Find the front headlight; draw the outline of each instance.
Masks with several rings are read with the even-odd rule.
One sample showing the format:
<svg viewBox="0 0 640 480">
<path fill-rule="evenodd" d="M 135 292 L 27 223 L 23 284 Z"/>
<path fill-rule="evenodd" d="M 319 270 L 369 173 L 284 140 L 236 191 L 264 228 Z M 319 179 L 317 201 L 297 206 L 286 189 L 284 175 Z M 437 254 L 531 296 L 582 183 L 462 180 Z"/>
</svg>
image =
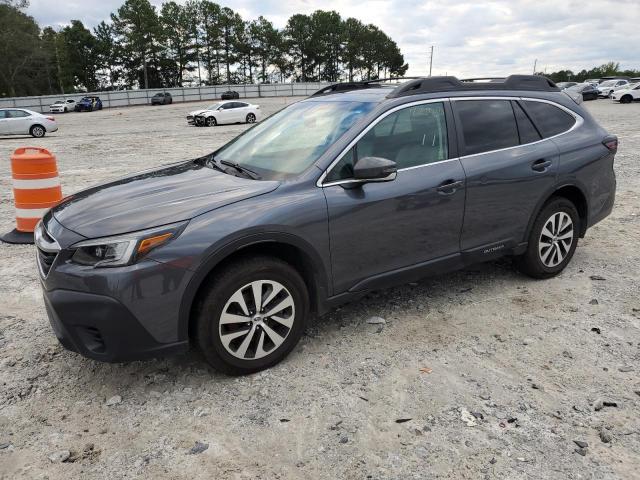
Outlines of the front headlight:
<svg viewBox="0 0 640 480">
<path fill-rule="evenodd" d="M 165 244 L 174 239 L 181 233 L 188 222 L 187 221 L 123 235 L 107 237 L 79 242 L 71 246 L 75 251 L 71 258 L 72 263 L 97 267 L 112 267 L 128 265 L 135 262 L 153 249 Z"/>
</svg>

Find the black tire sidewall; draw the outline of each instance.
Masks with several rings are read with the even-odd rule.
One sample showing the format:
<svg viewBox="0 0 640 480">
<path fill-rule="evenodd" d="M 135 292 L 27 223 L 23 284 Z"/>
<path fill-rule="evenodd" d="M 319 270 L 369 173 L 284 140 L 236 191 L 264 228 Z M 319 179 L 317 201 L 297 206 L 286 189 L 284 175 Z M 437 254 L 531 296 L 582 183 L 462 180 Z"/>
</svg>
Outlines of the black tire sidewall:
<svg viewBox="0 0 640 480">
<path fill-rule="evenodd" d="M 39 125 L 35 125 L 31 127 L 30 134 L 35 138 L 41 138 L 45 136 L 45 128 Z M 36 129 L 40 129 L 42 132 L 42 134 L 40 135 L 36 135 L 35 133 Z"/>
<path fill-rule="evenodd" d="M 580 223 L 581 221 L 577 211 L 572 202 L 563 198 L 556 198 L 549 201 L 541 210 L 532 228 L 529 239 L 527 251 L 523 257 L 527 265 L 527 273 L 540 278 L 546 278 L 554 276 L 560 273 L 570 262 L 577 247 L 578 240 L 581 227 Z M 542 261 L 538 252 L 540 235 L 545 224 L 552 215 L 559 212 L 563 212 L 569 215 L 573 223 L 574 234 L 572 244 L 568 253 L 562 261 L 554 267 L 547 267 Z"/>
<path fill-rule="evenodd" d="M 225 373 L 233 375 L 252 373 L 271 367 L 285 358 L 296 345 L 304 332 L 309 312 L 309 301 L 306 285 L 295 269 L 279 259 L 253 259 L 235 265 L 223 272 L 212 281 L 209 292 L 203 297 L 198 314 L 198 343 L 208 361 L 217 369 Z M 275 352 L 257 360 L 241 360 L 227 352 L 219 337 L 219 322 L 222 311 L 229 298 L 241 287 L 255 280 L 274 280 L 284 285 L 293 297 L 296 315 L 294 323 L 285 341 Z"/>
</svg>

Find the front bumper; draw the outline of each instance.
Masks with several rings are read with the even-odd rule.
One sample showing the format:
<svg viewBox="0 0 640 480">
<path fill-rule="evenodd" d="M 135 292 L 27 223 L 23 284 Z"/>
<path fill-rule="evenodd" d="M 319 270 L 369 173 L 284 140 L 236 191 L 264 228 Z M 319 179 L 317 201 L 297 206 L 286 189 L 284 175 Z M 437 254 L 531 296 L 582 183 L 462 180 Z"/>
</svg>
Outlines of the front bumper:
<svg viewBox="0 0 640 480">
<path fill-rule="evenodd" d="M 187 326 L 180 323 L 181 301 L 192 274 L 188 269 L 176 264 L 159 262 L 146 258 L 128 266 L 108 268 L 95 268 L 74 263 L 71 258 L 75 250 L 70 246 L 85 238 L 65 228 L 48 211 L 36 232 L 37 261 L 47 314 L 56 336 L 65 348 L 93 359 L 109 362 L 137 360 L 183 352 L 189 348 Z"/>
<path fill-rule="evenodd" d="M 66 349 L 79 353 L 86 357 L 105 362 L 113 362 L 137 360 L 185 352 L 188 348 L 188 341 L 165 344 L 157 342 L 125 306 L 117 300 L 106 296 L 61 289 L 44 292 L 44 300 L 47 313 L 51 325 L 57 338 Z"/>
</svg>

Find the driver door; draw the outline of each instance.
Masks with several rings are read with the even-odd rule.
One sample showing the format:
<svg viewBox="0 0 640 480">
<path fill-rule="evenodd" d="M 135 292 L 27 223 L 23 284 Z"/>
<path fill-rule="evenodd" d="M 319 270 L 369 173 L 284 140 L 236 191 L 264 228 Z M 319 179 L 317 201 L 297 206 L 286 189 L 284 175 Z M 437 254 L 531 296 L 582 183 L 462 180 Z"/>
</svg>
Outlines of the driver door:
<svg viewBox="0 0 640 480">
<path fill-rule="evenodd" d="M 449 145 L 454 142 L 447 129 L 447 124 L 452 122 L 448 101 L 428 101 L 421 104 L 402 108 L 382 116 L 363 133 L 360 137 L 328 171 L 322 185 L 328 207 L 334 294 L 369 289 L 395 283 L 400 276 L 420 278 L 427 269 L 446 264 L 448 269 L 459 262 L 459 244 L 463 218 L 465 197 L 464 172 L 458 158 L 451 158 Z M 398 170 L 396 180 L 361 184 L 353 180 L 353 165 L 366 156 L 382 157 L 396 162 Z"/>
</svg>

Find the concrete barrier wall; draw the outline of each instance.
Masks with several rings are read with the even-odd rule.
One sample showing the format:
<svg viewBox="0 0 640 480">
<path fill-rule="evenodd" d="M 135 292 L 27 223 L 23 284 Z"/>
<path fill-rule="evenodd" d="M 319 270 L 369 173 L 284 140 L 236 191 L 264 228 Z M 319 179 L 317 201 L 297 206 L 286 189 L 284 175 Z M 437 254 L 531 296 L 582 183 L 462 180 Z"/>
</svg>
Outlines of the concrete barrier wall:
<svg viewBox="0 0 640 480">
<path fill-rule="evenodd" d="M 153 95 L 165 91 L 171 93 L 174 102 L 190 102 L 220 99 L 222 93 L 229 90 L 238 91 L 240 98 L 251 98 L 289 96 L 305 96 L 310 95 L 330 83 L 283 83 L 279 84 L 220 85 L 216 86 L 169 88 L 165 89 L 129 90 L 80 93 L 72 94 L 6 98 L 0 98 L 0 108 L 20 107 L 44 113 L 48 112 L 48 106 L 58 100 L 72 99 L 78 100 L 87 95 L 94 95 L 100 97 L 104 108 L 111 108 L 149 104 Z"/>
</svg>

